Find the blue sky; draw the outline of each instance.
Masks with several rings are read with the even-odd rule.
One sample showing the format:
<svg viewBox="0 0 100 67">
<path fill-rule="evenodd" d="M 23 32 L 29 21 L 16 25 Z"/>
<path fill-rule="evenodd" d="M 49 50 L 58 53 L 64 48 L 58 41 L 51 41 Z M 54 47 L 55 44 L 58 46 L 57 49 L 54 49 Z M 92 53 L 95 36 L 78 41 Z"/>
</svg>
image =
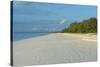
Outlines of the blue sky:
<svg viewBox="0 0 100 67">
<path fill-rule="evenodd" d="M 90 18 L 91 17 L 96 17 L 97 15 L 97 7 L 95 6 L 84 5 L 80 5 L 64 4 L 59 4 L 43 3 L 29 2 L 19 1 L 15 1 L 13 7 L 14 5 L 13 12 L 14 14 L 13 15 L 15 25 L 16 23 L 15 27 L 17 27 L 21 28 L 23 26 L 19 25 L 19 27 L 17 23 L 23 23 L 27 25 L 28 24 L 30 24 L 31 26 L 29 27 L 33 29 L 30 30 L 36 31 L 40 31 L 44 29 L 48 30 L 46 31 L 51 30 L 56 30 L 61 29 L 67 26 L 71 23 L 75 21 L 79 21 Z M 25 29 L 27 26 L 24 25 Z M 33 25 L 31 25 L 32 23 Z"/>
</svg>

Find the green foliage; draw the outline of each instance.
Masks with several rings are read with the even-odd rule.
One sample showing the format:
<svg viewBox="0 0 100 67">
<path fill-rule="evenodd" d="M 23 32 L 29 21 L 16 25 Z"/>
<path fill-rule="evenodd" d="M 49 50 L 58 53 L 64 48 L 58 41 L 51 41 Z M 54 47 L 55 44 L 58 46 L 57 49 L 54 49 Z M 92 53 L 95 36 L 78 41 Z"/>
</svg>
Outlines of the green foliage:
<svg viewBox="0 0 100 67">
<path fill-rule="evenodd" d="M 71 24 L 70 25 L 70 26 L 62 30 L 61 32 L 62 32 L 66 33 L 64 32 L 72 33 L 97 33 L 97 19 L 95 18 L 89 18 L 91 19 L 84 20 L 80 22 L 75 22 Z"/>
</svg>

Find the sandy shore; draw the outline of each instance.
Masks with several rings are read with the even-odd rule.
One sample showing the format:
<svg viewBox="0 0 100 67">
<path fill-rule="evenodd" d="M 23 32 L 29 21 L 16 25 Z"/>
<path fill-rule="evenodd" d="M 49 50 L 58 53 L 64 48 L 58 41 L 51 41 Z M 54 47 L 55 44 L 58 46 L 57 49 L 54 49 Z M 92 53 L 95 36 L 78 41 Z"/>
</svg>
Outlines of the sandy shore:
<svg viewBox="0 0 100 67">
<path fill-rule="evenodd" d="M 57 33 L 55 34 L 51 34 L 43 36 L 35 37 L 28 39 L 17 41 L 13 43 L 13 58 L 14 66 L 33 65 L 50 64 L 66 63 L 83 62 L 96 61 L 97 59 L 97 42 L 96 35 L 84 34 L 67 34 L 61 33 Z"/>
</svg>

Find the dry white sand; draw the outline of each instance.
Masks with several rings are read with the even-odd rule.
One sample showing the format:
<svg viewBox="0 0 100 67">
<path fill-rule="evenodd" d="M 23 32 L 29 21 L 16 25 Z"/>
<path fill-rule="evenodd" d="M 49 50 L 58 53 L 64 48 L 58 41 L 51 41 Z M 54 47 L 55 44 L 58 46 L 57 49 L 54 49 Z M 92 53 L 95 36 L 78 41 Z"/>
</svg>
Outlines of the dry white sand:
<svg viewBox="0 0 100 67">
<path fill-rule="evenodd" d="M 59 33 L 55 34 L 51 34 L 43 36 L 35 37 L 28 39 L 17 41 L 13 43 L 13 58 L 14 66 L 34 65 L 49 64 L 67 63 L 82 62 L 96 61 L 97 59 L 97 42 L 96 35 L 84 34 L 70 34 Z"/>
</svg>

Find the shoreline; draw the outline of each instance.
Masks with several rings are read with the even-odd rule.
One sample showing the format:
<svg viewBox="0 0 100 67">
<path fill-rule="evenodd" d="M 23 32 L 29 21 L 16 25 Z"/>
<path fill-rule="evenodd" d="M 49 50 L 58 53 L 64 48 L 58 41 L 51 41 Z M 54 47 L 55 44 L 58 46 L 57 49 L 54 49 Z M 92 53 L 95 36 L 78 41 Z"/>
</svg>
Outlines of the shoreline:
<svg viewBox="0 0 100 67">
<path fill-rule="evenodd" d="M 52 33 L 50 34 L 41 36 L 33 37 L 28 38 L 16 41 L 13 42 L 16 42 L 26 40 L 30 39 L 39 38 L 47 36 L 48 38 L 48 36 L 54 34 L 67 36 L 65 35 L 74 36 L 82 37 L 83 40 L 87 39 L 86 40 L 91 38 L 96 40 L 95 41 L 97 40 L 97 35 L 94 33 Z M 95 38 L 93 38 L 93 37 L 94 37 Z"/>
</svg>

